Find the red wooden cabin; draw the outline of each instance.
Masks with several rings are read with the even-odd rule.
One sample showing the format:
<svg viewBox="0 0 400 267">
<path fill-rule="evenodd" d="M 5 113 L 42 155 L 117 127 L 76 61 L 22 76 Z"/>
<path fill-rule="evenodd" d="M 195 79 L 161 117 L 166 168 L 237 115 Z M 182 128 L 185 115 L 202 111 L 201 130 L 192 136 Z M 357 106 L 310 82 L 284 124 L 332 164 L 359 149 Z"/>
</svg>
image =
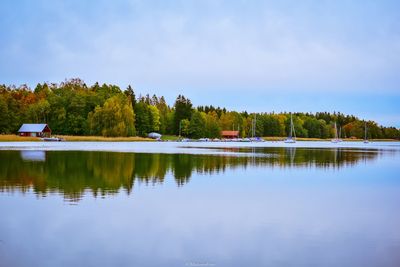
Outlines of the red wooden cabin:
<svg viewBox="0 0 400 267">
<path fill-rule="evenodd" d="M 239 136 L 239 131 L 222 131 L 221 134 L 222 138 L 230 139 L 234 138 L 238 138 Z"/>
<path fill-rule="evenodd" d="M 17 133 L 21 136 L 40 137 L 50 137 L 51 135 L 51 130 L 47 124 L 23 124 Z"/>
</svg>

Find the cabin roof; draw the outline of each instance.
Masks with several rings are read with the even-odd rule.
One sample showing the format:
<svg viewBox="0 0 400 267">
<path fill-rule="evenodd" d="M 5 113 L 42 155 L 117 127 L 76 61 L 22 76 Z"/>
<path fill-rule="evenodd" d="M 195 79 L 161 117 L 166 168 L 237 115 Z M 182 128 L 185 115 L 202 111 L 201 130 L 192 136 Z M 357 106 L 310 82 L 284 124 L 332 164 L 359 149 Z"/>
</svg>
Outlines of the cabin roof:
<svg viewBox="0 0 400 267">
<path fill-rule="evenodd" d="M 41 132 L 46 128 L 47 124 L 23 124 L 19 130 L 18 132 Z"/>
<path fill-rule="evenodd" d="M 239 135 L 239 131 L 222 131 L 221 134 L 223 136 L 237 136 Z"/>
</svg>

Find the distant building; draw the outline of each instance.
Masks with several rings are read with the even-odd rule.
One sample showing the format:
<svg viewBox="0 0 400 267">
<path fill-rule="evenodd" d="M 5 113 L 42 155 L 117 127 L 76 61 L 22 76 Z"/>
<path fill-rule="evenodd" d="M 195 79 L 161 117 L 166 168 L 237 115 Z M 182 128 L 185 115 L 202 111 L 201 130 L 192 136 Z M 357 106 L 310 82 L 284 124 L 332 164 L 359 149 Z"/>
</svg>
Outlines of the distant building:
<svg viewBox="0 0 400 267">
<path fill-rule="evenodd" d="M 17 133 L 21 136 L 40 137 L 50 137 L 51 135 L 51 130 L 47 124 L 23 124 Z"/>
<path fill-rule="evenodd" d="M 226 139 L 234 138 L 238 138 L 239 136 L 239 131 L 222 131 L 221 134 L 222 138 L 228 138 Z"/>
</svg>

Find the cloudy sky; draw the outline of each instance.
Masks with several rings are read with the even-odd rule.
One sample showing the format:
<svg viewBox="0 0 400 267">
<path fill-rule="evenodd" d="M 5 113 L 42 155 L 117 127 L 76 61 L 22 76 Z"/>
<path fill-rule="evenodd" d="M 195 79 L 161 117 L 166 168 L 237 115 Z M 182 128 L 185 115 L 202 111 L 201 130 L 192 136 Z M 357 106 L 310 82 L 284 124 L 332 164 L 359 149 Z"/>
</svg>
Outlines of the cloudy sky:
<svg viewBox="0 0 400 267">
<path fill-rule="evenodd" d="M 171 105 L 178 94 L 183 94 L 191 99 L 195 105 L 211 104 L 237 110 L 260 111 L 338 111 L 354 114 L 362 118 L 373 119 L 384 125 L 400 126 L 400 2 L 395 0 L 352 0 L 255 1 L 183 0 L 179 1 L 119 0 L 85 0 L 1 0 L 0 5 L 0 83 L 20 85 L 26 83 L 31 86 L 43 81 L 60 82 L 66 78 L 79 77 L 91 84 L 96 81 L 116 84 L 124 88 L 129 84 L 133 85 L 137 93 L 164 95 Z"/>
</svg>

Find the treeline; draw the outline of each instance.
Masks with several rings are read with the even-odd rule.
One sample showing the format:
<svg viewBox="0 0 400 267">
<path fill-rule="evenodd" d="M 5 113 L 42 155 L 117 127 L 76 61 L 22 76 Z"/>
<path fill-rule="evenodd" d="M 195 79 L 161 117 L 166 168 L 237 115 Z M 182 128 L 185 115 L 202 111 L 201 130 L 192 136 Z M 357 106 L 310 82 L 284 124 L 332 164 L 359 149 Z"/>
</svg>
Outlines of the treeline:
<svg viewBox="0 0 400 267">
<path fill-rule="evenodd" d="M 199 138 L 203 137 L 214 138 L 219 138 L 222 130 L 238 130 L 241 137 L 258 136 L 287 136 L 290 122 L 290 113 L 255 113 L 229 111 L 224 108 L 209 106 L 194 107 L 189 99 L 179 94 L 173 106 L 168 105 L 163 96 L 136 96 L 131 86 L 122 91 L 118 86 L 105 84 L 101 85 L 97 83 L 89 87 L 81 79 L 71 79 L 59 84 L 49 83 L 38 84 L 33 90 L 25 85 L 19 87 L 13 86 L 0 85 L 0 133 L 16 133 L 23 123 L 48 123 L 54 134 L 73 135 L 132 136 L 146 136 L 151 132 L 158 132 L 162 134 L 186 136 L 192 138 Z M 330 138 L 334 136 L 334 123 L 336 123 L 342 138 L 349 137 L 364 138 L 364 123 L 368 126 L 368 138 L 385 138 L 400 139 L 400 130 L 394 127 L 383 127 L 372 121 L 363 121 L 354 116 L 337 113 L 319 112 L 314 114 L 308 113 L 292 113 L 297 137 L 324 138 Z"/>
</svg>

